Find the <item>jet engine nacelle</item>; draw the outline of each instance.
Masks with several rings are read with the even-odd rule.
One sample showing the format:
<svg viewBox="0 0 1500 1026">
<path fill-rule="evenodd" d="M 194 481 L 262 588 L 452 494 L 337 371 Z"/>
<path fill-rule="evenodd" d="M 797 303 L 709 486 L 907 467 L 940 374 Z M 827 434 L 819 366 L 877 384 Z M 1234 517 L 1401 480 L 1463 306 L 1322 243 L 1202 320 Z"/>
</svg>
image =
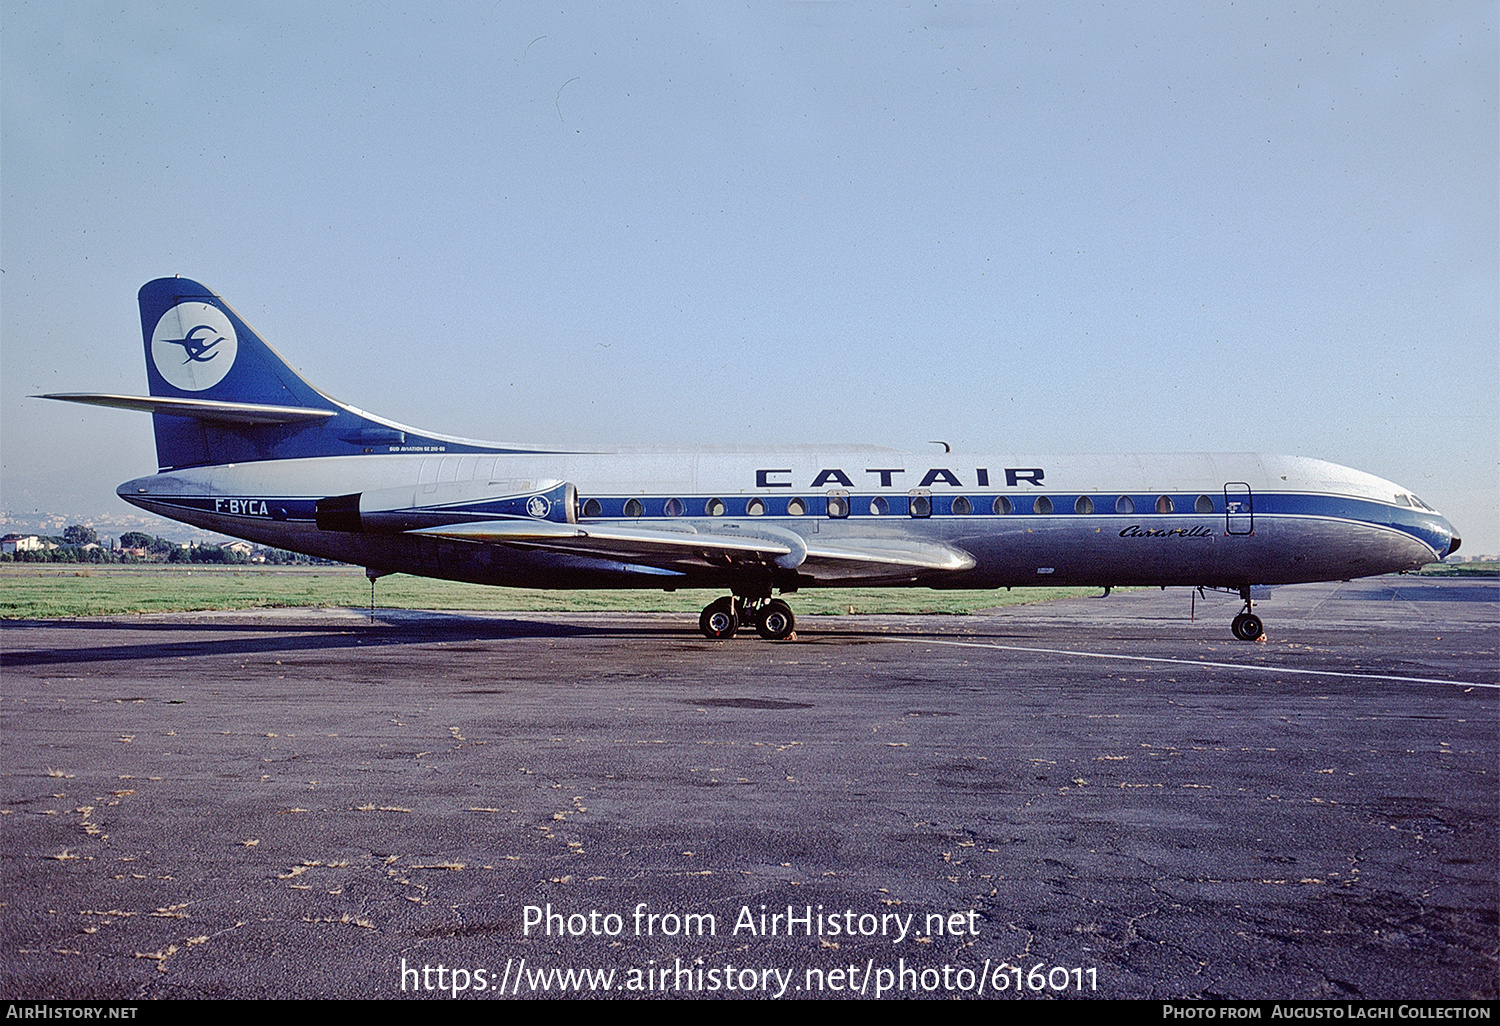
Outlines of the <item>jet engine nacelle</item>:
<svg viewBox="0 0 1500 1026">
<path fill-rule="evenodd" d="M 411 485 L 322 498 L 316 502 L 316 522 L 320 530 L 354 532 L 396 533 L 468 522 L 511 519 L 577 523 L 577 489 L 572 483 L 556 480 L 495 480 Z"/>
</svg>

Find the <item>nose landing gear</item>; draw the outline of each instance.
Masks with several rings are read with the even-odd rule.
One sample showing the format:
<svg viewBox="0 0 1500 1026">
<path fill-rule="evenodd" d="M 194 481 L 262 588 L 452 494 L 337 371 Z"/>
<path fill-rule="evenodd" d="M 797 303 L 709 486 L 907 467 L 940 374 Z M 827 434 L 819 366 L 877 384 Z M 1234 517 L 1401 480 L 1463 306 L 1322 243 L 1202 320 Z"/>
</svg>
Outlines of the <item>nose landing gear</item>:
<svg viewBox="0 0 1500 1026">
<path fill-rule="evenodd" d="M 791 636 L 795 629 L 795 617 L 789 605 L 781 599 L 753 599 L 725 597 L 714 601 L 704 608 L 700 616 L 699 629 L 709 640 L 727 640 L 735 636 L 741 626 L 753 624 L 761 637 L 770 640 L 782 640 Z"/>
<path fill-rule="evenodd" d="M 1264 628 L 1261 618 L 1252 612 L 1252 602 L 1250 596 L 1250 588 L 1240 588 L 1240 595 L 1245 604 L 1243 610 L 1233 618 L 1231 627 L 1233 635 L 1240 640 L 1250 642 L 1260 639 L 1264 634 Z"/>
</svg>

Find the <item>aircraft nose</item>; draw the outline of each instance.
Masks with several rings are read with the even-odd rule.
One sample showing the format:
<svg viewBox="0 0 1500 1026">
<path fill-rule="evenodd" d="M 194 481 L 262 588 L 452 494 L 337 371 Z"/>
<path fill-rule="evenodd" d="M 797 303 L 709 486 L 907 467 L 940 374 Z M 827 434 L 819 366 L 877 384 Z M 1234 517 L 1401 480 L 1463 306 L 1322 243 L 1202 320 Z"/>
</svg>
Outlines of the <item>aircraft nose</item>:
<svg viewBox="0 0 1500 1026">
<path fill-rule="evenodd" d="M 1438 515 L 1432 525 L 1435 530 L 1437 544 L 1432 546 L 1439 553 L 1439 560 L 1455 553 L 1460 548 L 1462 540 L 1456 529 L 1446 517 Z M 1446 539 L 1446 547 L 1442 544 Z"/>
</svg>

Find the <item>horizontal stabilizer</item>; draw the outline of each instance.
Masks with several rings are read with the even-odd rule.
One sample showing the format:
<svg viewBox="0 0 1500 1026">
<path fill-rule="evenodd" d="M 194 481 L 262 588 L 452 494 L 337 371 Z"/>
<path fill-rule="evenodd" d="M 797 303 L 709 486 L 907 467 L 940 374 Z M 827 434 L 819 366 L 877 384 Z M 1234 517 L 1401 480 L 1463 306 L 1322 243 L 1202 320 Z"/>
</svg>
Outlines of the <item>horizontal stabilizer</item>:
<svg viewBox="0 0 1500 1026">
<path fill-rule="evenodd" d="M 61 393 L 40 395 L 35 397 L 213 421 L 243 424 L 280 424 L 319 420 L 336 416 L 335 411 L 326 409 L 183 398 L 145 397 L 110 394 Z"/>
</svg>

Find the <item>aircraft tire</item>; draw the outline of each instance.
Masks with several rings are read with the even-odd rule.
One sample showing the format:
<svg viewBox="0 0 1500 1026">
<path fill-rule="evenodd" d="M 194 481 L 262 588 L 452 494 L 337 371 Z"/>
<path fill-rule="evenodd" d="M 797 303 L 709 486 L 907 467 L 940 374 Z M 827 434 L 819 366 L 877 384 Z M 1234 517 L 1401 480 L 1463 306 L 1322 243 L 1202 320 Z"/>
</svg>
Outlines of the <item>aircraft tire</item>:
<svg viewBox="0 0 1500 1026">
<path fill-rule="evenodd" d="M 733 600 L 729 598 L 722 598 L 711 603 L 705 607 L 700 616 L 700 630 L 709 640 L 727 640 L 734 637 L 739 627 L 739 621 Z"/>
<path fill-rule="evenodd" d="M 1232 632 L 1237 639 L 1244 641 L 1255 641 L 1264 635 L 1263 623 L 1259 617 L 1251 613 L 1241 613 L 1236 616 L 1232 622 Z"/>
<path fill-rule="evenodd" d="M 757 631 L 762 638 L 769 640 L 783 640 L 791 636 L 795 629 L 795 617 L 789 605 L 784 601 L 777 599 L 769 602 L 761 609 L 756 622 Z"/>
</svg>

